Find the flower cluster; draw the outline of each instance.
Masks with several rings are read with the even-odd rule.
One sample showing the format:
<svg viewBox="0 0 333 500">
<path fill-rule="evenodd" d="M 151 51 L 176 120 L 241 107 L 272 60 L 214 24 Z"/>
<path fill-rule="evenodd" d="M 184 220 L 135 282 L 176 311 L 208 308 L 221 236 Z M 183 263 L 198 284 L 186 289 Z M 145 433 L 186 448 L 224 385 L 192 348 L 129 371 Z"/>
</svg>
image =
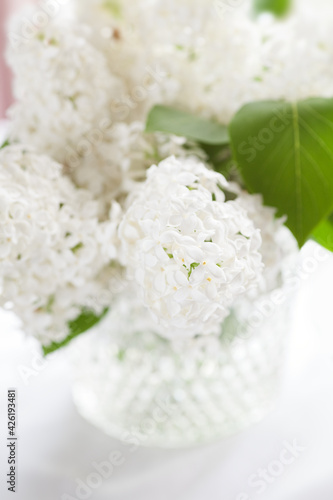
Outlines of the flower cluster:
<svg viewBox="0 0 333 500">
<path fill-rule="evenodd" d="M 248 216 L 260 231 L 262 240 L 260 251 L 264 265 L 264 269 L 259 288 L 261 293 L 266 293 L 283 285 L 285 274 L 294 262 L 297 254 L 297 244 L 295 239 L 291 233 L 284 224 L 285 218 L 276 218 L 276 209 L 263 205 L 262 195 L 251 195 L 242 190 L 236 189 L 238 196 L 237 201 L 246 211 Z"/>
<path fill-rule="evenodd" d="M 184 149 L 185 139 L 161 134 L 145 134 L 143 122 L 135 121 L 129 124 L 123 123 L 117 123 L 106 130 L 103 140 L 91 145 L 91 149 L 83 157 L 74 156 L 71 165 L 70 174 L 76 185 L 87 189 L 99 200 L 102 218 L 107 216 L 112 200 L 117 199 L 121 201 L 136 188 L 137 183 L 144 181 L 147 169 L 154 163 L 171 155 L 175 155 L 180 158 L 195 156 L 205 160 L 207 155 L 197 146 L 188 142 Z"/>
<path fill-rule="evenodd" d="M 68 324 L 86 307 L 99 313 L 109 306 L 127 279 L 132 280 L 131 293 L 150 311 L 160 335 L 179 338 L 220 331 L 221 324 L 241 300 L 249 301 L 279 286 L 283 281 L 284 263 L 295 253 L 296 245 L 282 218 L 275 218 L 275 209 L 264 206 L 261 196 L 247 194 L 241 181 L 234 183 L 210 169 L 209 152 L 205 145 L 170 135 L 145 132 L 147 113 L 155 103 L 168 105 L 227 124 L 243 103 L 260 99 L 298 99 L 316 94 L 325 96 L 333 93 L 332 55 L 333 51 L 330 20 L 321 18 L 321 33 L 308 28 L 316 13 L 308 0 L 295 0 L 294 12 L 281 23 L 266 13 L 256 19 L 249 14 L 248 1 L 223 10 L 224 2 L 207 2 L 202 0 L 139 0 L 133 3 L 128 0 L 71 0 L 76 12 L 72 18 L 64 19 L 65 8 L 44 27 L 37 27 L 22 47 L 9 46 L 7 57 L 14 74 L 14 94 L 16 101 L 9 111 L 9 145 L 0 151 L 0 306 L 13 307 L 24 322 L 24 328 L 46 343 L 66 337 Z"/>
<path fill-rule="evenodd" d="M 121 77 L 131 81 L 133 87 L 141 82 L 146 68 L 158 68 L 161 77 L 155 90 L 148 97 L 147 106 L 141 107 L 143 112 L 155 102 L 171 102 L 189 110 L 213 117 L 226 124 L 242 105 L 251 101 L 269 99 L 280 99 L 295 100 L 318 95 L 330 97 L 333 91 L 333 71 L 331 63 L 333 48 L 331 29 L 333 13 L 333 3 L 329 0 L 319 0 L 315 7 L 312 0 L 293 0 L 293 12 L 282 21 L 266 13 L 255 19 L 251 14 L 252 1 L 240 1 L 236 2 L 195 0 L 150 0 L 105 2 L 101 0 L 75 0 L 79 18 L 94 26 L 94 42 L 112 65 L 120 51 L 122 59 L 140 61 L 140 64 L 128 65 Z M 119 35 L 117 42 L 113 40 L 115 30 Z M 116 47 L 110 51 L 111 44 L 116 43 Z M 321 30 L 312 28 L 319 25 Z"/>
<path fill-rule="evenodd" d="M 102 134 L 106 123 L 111 123 L 110 112 L 113 100 L 119 95 L 121 88 L 119 81 L 108 68 L 105 58 L 89 41 L 90 31 L 88 27 L 65 23 L 49 23 L 44 29 L 38 30 L 28 44 L 26 50 L 9 48 L 8 61 L 15 75 L 14 86 L 14 95 L 17 101 L 9 111 L 11 139 L 34 146 L 41 152 L 48 154 L 58 161 L 67 163 L 72 154 L 82 154 L 90 140 L 94 140 L 95 134 Z"/>
<path fill-rule="evenodd" d="M 116 224 L 111 220 L 99 224 L 97 218 L 98 206 L 89 192 L 76 189 L 69 179 L 62 175 L 62 167 L 48 158 L 21 146 L 10 146 L 3 149 L 0 154 L 0 304 L 13 302 L 16 310 L 24 321 L 26 329 L 39 337 L 54 339 L 66 335 L 66 322 L 76 317 L 81 307 L 88 305 L 89 297 L 98 292 L 100 285 L 96 279 L 116 255 L 116 249 L 112 243 Z M 98 308 L 104 307 L 99 303 Z"/>
<path fill-rule="evenodd" d="M 191 159 L 180 161 L 171 157 L 148 169 L 147 179 L 140 190 L 135 194 L 119 228 L 119 237 L 122 243 L 121 252 L 123 264 L 127 266 L 142 289 L 142 296 L 145 304 L 164 327 L 169 328 L 169 335 L 175 334 L 179 331 L 191 335 L 203 332 L 211 333 L 229 313 L 231 305 L 238 296 L 257 284 L 262 270 L 260 233 L 236 199 L 227 201 L 224 191 L 230 186 L 222 175 L 207 169 L 203 164 Z"/>
</svg>

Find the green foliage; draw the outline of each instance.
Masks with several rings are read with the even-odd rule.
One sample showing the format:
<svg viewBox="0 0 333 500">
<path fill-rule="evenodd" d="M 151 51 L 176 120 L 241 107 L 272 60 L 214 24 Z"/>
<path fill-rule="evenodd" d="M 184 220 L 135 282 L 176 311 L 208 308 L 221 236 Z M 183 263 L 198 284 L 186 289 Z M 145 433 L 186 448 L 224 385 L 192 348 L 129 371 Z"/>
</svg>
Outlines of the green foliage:
<svg viewBox="0 0 333 500">
<path fill-rule="evenodd" d="M 295 236 L 301 247 L 318 225 L 333 209 L 333 99 L 314 98 L 294 103 L 275 101 L 256 102 L 245 105 L 234 117 L 229 128 L 234 155 L 248 190 L 262 194 L 266 204 L 278 208 L 278 215 L 287 215 L 288 219 L 286 223 Z"/>
<path fill-rule="evenodd" d="M 0 150 L 10 145 L 10 143 L 8 139 L 6 139 L 0 147 Z"/>
<path fill-rule="evenodd" d="M 204 119 L 183 111 L 178 110 L 168 106 L 156 105 L 150 112 L 147 120 L 146 129 L 147 133 L 160 132 L 176 135 L 197 141 L 200 143 L 214 145 L 225 145 L 229 143 L 229 137 L 227 127 L 211 120 Z"/>
<path fill-rule="evenodd" d="M 108 308 L 105 308 L 100 315 L 96 315 L 96 313 L 88 309 L 83 309 L 81 313 L 77 318 L 73 320 L 68 322 L 69 333 L 67 337 L 62 341 L 58 343 L 54 342 L 46 346 L 42 347 L 44 355 L 47 355 L 67 345 L 72 340 L 81 334 L 85 332 L 90 329 L 96 325 L 105 317 L 109 310 Z"/>
<path fill-rule="evenodd" d="M 102 8 L 109 12 L 114 18 L 116 18 L 120 19 L 122 16 L 122 10 L 119 1 L 115 0 L 105 0 L 102 4 Z"/>
<path fill-rule="evenodd" d="M 312 233 L 312 238 L 324 247 L 333 252 L 333 217 L 332 215 L 326 220 L 322 221 Z"/>
<path fill-rule="evenodd" d="M 253 8 L 255 14 L 259 14 L 263 12 L 270 12 L 276 16 L 279 17 L 285 16 L 290 10 L 292 4 L 292 0 L 253 0 Z"/>
<path fill-rule="evenodd" d="M 207 161 L 213 166 L 214 170 L 224 175 L 224 176 L 228 176 L 230 172 L 234 165 L 232 157 L 231 150 L 229 145 L 213 145 L 205 144 L 201 143 L 200 146 L 205 152 L 207 156 Z"/>
</svg>

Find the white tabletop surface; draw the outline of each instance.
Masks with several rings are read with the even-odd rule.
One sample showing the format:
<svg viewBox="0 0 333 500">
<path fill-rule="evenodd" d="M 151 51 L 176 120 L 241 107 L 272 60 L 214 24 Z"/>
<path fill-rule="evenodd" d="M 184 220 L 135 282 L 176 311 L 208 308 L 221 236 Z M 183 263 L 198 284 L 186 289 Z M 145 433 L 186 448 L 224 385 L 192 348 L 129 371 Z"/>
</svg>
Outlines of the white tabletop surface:
<svg viewBox="0 0 333 500">
<path fill-rule="evenodd" d="M 320 263 L 314 271 L 309 271 L 309 261 L 314 256 L 315 244 L 309 243 L 303 251 L 298 265 L 300 286 L 294 313 L 294 323 L 290 328 L 290 344 L 282 394 L 274 411 L 258 424 L 235 436 L 209 446 L 179 451 L 167 451 L 141 448 L 132 453 L 119 442 L 108 437 L 87 423 L 77 414 L 71 398 L 70 368 L 65 351 L 52 355 L 43 366 L 35 367 L 37 344 L 33 339 L 26 338 L 19 329 L 16 318 L 0 310 L 0 500 L 80 500 L 75 494 L 77 479 L 85 480 L 94 470 L 92 463 L 105 461 L 113 450 L 121 450 L 125 458 L 124 463 L 115 469 L 113 475 L 85 497 L 94 500 L 333 500 L 333 326 L 332 322 L 333 302 L 333 256 L 328 254 L 326 260 Z M 6 490 L 7 457 L 6 438 L 6 394 L 9 387 L 17 387 L 18 439 L 17 444 L 18 466 L 17 492 L 13 494 Z M 262 493 L 252 484 L 262 469 L 273 470 L 285 447 L 295 443 L 301 449 L 292 463 L 285 466 L 274 480 L 269 474 Z M 32 369 L 27 382 L 22 375 L 22 370 Z"/>
</svg>

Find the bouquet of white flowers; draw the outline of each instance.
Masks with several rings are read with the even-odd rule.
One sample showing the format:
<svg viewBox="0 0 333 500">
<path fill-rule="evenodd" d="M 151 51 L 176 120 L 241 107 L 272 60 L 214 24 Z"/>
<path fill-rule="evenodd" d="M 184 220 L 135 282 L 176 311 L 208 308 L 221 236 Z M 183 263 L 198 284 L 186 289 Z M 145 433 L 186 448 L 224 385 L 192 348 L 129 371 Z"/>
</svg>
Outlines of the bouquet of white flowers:
<svg viewBox="0 0 333 500">
<path fill-rule="evenodd" d="M 8 61 L 14 74 L 15 104 L 9 109 L 9 134 L 0 152 L 0 305 L 19 314 L 26 332 L 39 338 L 47 355 L 114 314 L 114 309 L 127 302 L 131 318 L 142 316 L 157 336 L 177 343 L 200 337 L 218 338 L 232 317 L 244 318 L 244 309 L 285 284 L 290 264 L 299 248 L 310 238 L 333 250 L 333 69 L 333 38 L 332 34 L 333 6 L 330 1 L 290 0 L 180 0 L 167 2 L 160 0 L 53 0 L 52 7 L 46 3 L 13 19 L 9 27 Z M 321 30 L 311 29 L 317 20 Z M 326 10 L 324 18 L 318 3 Z"/>
</svg>

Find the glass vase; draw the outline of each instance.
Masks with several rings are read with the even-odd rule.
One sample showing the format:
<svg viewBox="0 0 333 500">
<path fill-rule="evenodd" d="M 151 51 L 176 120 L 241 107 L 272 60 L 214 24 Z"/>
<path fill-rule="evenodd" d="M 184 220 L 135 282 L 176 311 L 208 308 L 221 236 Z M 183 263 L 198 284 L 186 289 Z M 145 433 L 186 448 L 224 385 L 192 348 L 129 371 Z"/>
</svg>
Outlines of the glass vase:
<svg viewBox="0 0 333 500">
<path fill-rule="evenodd" d="M 199 335 L 193 338 L 170 340 L 163 338 L 156 334 L 148 318 L 148 312 L 126 300 L 114 307 L 113 311 L 99 327 L 78 339 L 72 346 L 73 368 L 73 397 L 79 412 L 83 417 L 109 435 L 139 445 L 166 447 L 183 447 L 211 441 L 228 436 L 258 421 L 269 412 L 277 398 L 283 369 L 285 345 L 290 323 L 290 302 L 283 290 L 278 290 L 258 300 L 245 302 L 226 319 L 222 325 L 220 335 Z"/>
</svg>

